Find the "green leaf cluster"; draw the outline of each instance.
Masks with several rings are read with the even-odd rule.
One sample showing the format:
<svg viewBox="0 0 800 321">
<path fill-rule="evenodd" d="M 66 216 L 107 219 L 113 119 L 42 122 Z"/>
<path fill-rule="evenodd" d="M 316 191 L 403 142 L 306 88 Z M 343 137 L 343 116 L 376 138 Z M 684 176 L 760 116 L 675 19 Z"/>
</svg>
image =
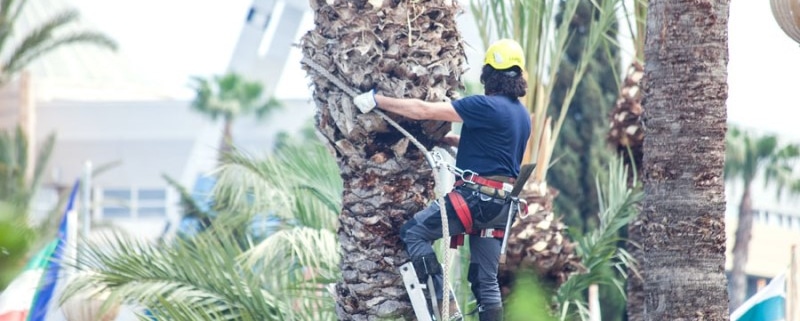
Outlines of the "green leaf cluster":
<svg viewBox="0 0 800 321">
<path fill-rule="evenodd" d="M 9 52 L 9 55 L 0 60 L 0 86 L 5 84 L 16 75 L 37 59 L 59 48 L 76 44 L 88 44 L 112 50 L 117 50 L 117 43 L 105 34 L 94 30 L 81 30 L 74 27 L 78 22 L 81 16 L 76 9 L 69 9 L 57 12 L 43 21 L 31 21 L 27 23 L 35 25 L 25 34 L 18 34 L 17 30 L 20 17 L 29 0 L 2 0 L 0 4 L 0 52 Z"/>
<path fill-rule="evenodd" d="M 213 194 L 215 217 L 207 229 L 196 236 L 156 242 L 145 241 L 119 234 L 110 234 L 88 243 L 74 266 L 81 272 L 70 285 L 67 298 L 85 292 L 107 297 L 106 307 L 121 302 L 145 307 L 157 320 L 336 320 L 330 287 L 340 277 L 338 245 L 335 234 L 341 198 L 342 185 L 335 162 L 326 149 L 318 143 L 308 146 L 286 145 L 266 159 L 257 159 L 240 152 L 228 154 L 216 173 L 217 183 Z M 246 233 L 253 216 L 264 213 L 277 217 L 280 221 L 275 231 L 262 240 L 255 240 Z"/>
<path fill-rule="evenodd" d="M 581 257 L 581 264 L 586 270 L 569 278 L 558 290 L 556 296 L 560 309 L 560 320 L 570 320 L 574 316 L 578 316 L 582 320 L 588 320 L 588 306 L 585 295 L 590 285 L 611 286 L 624 296 L 625 292 L 624 279 L 629 269 L 636 273 L 636 262 L 624 248 L 619 247 L 619 243 L 626 240 L 619 236 L 621 231 L 638 213 L 637 205 L 644 196 L 639 185 L 628 187 L 628 170 L 618 156 L 608 166 L 606 181 L 597 178 L 596 185 L 599 197 L 599 205 L 600 221 L 598 227 L 581 237 L 577 238 L 578 245 L 576 249 L 577 255 Z M 608 274 L 608 270 L 616 270 L 616 274 Z M 639 182 L 634 177 L 633 182 Z"/>
</svg>

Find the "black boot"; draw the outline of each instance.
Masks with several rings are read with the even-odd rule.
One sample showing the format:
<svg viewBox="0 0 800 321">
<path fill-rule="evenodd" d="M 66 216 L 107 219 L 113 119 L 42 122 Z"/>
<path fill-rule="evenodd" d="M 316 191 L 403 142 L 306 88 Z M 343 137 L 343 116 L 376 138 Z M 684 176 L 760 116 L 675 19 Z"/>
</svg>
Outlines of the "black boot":
<svg viewBox="0 0 800 321">
<path fill-rule="evenodd" d="M 502 306 L 498 307 L 494 307 L 480 310 L 479 313 L 479 321 L 504 321 L 504 310 Z"/>
</svg>

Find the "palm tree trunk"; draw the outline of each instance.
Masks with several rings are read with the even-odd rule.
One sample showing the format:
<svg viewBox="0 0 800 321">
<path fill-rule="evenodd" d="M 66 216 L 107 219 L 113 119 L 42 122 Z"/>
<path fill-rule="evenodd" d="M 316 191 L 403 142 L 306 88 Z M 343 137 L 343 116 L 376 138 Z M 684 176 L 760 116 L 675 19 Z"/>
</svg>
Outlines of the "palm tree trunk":
<svg viewBox="0 0 800 321">
<path fill-rule="evenodd" d="M 642 263 L 645 320 L 728 320 L 727 289 L 724 271 L 726 244 L 724 222 L 725 204 L 723 174 L 726 124 L 727 74 L 728 50 L 727 46 L 728 0 L 652 0 L 647 18 L 644 107 L 647 132 L 644 144 L 644 199 L 641 213 L 644 259 Z"/>
<path fill-rule="evenodd" d="M 433 182 L 430 169 L 423 154 L 375 113 L 361 114 L 355 109 L 350 97 L 325 77 L 309 69 L 314 88 L 313 98 L 318 108 L 316 119 L 317 129 L 336 157 L 343 181 L 343 209 L 340 215 L 338 235 L 342 252 L 341 270 L 342 278 L 334 290 L 339 320 L 368 320 L 408 318 L 414 317 L 397 268 L 408 259 L 399 238 L 399 229 L 412 215 L 426 206 L 431 199 Z M 361 0 L 339 1 L 311 0 L 311 6 L 315 13 L 315 28 L 304 36 L 301 44 L 304 56 L 322 66 L 358 91 L 374 89 L 389 96 L 441 101 L 455 96 L 456 90 L 462 87 L 460 79 L 465 61 L 461 37 L 456 28 L 455 16 L 459 10 L 456 1 L 446 0 L 414 1 L 369 1 Z M 402 126 L 429 148 L 444 137 L 450 128 L 449 123 L 432 121 L 414 122 L 397 118 Z M 376 9 L 372 3 L 385 5 Z"/>
<path fill-rule="evenodd" d="M 224 155 L 232 151 L 233 145 L 233 136 L 232 132 L 233 122 L 233 117 L 229 116 L 225 116 L 224 121 L 223 134 L 221 138 L 220 145 L 220 149 L 219 158 L 223 159 Z"/>
<path fill-rule="evenodd" d="M 730 309 L 735 309 L 743 303 L 746 297 L 747 284 L 746 281 L 747 277 L 744 269 L 748 260 L 749 250 L 749 243 L 752 237 L 753 216 L 751 195 L 750 190 L 750 182 L 746 182 L 744 192 L 742 196 L 739 208 L 738 223 L 735 235 L 735 240 L 734 247 L 732 251 L 733 257 L 733 265 L 731 275 L 732 281 Z"/>
<path fill-rule="evenodd" d="M 640 216 L 638 215 L 628 223 L 627 232 L 628 243 L 626 243 L 626 248 L 631 255 L 636 261 L 636 272 L 628 268 L 628 275 L 626 287 L 626 292 L 627 296 L 626 305 L 627 321 L 644 321 L 644 304 L 645 296 L 643 288 L 643 281 L 641 275 L 641 265 L 643 261 L 644 254 L 641 245 L 643 236 L 641 232 L 642 222 Z M 639 206 L 638 212 L 641 213 L 641 207 Z"/>
</svg>

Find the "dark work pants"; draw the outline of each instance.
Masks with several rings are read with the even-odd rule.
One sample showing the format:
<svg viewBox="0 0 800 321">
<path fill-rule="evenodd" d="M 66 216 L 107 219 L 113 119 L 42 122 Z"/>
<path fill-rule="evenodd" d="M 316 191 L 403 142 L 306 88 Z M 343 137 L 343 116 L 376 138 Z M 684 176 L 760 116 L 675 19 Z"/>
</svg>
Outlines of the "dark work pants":
<svg viewBox="0 0 800 321">
<path fill-rule="evenodd" d="M 475 235 L 469 235 L 470 257 L 469 280 L 472 285 L 472 291 L 480 306 L 490 308 L 502 306 L 497 274 L 502 240 L 494 238 L 485 238 Z M 418 213 L 401 228 L 401 237 L 412 260 L 416 257 L 435 254 L 432 245 L 435 240 L 442 238 L 441 215 L 439 205 L 435 202 Z M 466 191 L 461 193 L 473 213 L 480 210 L 495 206 L 482 199 L 478 192 Z M 447 211 L 449 232 L 451 236 L 464 233 L 465 230 L 448 199 L 446 206 Z M 442 300 L 442 274 L 434 276 L 437 297 Z"/>
</svg>

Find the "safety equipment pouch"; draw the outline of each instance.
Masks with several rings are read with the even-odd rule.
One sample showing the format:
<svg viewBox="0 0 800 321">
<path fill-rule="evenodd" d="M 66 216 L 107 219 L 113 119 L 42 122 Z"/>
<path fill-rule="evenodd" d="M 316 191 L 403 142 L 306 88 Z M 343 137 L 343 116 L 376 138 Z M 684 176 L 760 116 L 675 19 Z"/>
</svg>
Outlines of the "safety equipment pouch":
<svg viewBox="0 0 800 321">
<path fill-rule="evenodd" d="M 479 209 L 473 210 L 473 230 L 494 229 L 500 229 L 504 228 L 508 220 L 509 210 L 515 201 L 511 198 L 507 198 L 505 199 L 493 199 L 489 201 L 481 201 Z"/>
</svg>

